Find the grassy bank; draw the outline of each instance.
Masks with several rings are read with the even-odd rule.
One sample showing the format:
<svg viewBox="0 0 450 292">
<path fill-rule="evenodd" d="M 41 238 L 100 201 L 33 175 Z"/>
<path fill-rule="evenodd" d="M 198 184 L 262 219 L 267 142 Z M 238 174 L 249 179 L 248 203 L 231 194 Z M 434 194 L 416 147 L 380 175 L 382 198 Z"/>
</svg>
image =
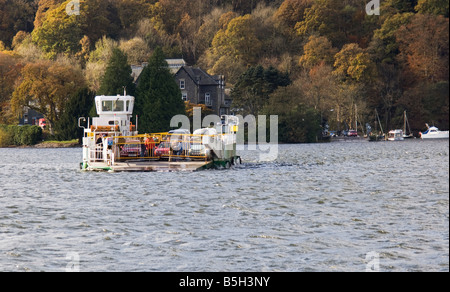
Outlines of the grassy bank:
<svg viewBox="0 0 450 292">
<path fill-rule="evenodd" d="M 33 146 L 36 148 L 64 148 L 79 147 L 80 145 L 78 139 L 73 139 L 75 140 L 63 141 L 44 141 Z"/>
</svg>

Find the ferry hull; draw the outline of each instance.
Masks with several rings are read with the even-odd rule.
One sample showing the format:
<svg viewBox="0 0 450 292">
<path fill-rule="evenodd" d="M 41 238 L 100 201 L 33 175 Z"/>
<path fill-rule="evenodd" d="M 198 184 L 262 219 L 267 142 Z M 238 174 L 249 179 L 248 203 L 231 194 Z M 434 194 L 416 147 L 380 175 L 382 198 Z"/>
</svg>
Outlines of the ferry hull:
<svg viewBox="0 0 450 292">
<path fill-rule="evenodd" d="M 173 162 L 165 161 L 132 161 L 116 163 L 112 166 L 105 163 L 81 163 L 80 168 L 84 171 L 97 171 L 120 172 L 169 172 L 184 171 L 191 172 L 204 170 L 214 168 L 227 168 L 240 163 L 240 157 L 236 156 L 229 160 L 205 161 L 171 161 Z"/>
</svg>

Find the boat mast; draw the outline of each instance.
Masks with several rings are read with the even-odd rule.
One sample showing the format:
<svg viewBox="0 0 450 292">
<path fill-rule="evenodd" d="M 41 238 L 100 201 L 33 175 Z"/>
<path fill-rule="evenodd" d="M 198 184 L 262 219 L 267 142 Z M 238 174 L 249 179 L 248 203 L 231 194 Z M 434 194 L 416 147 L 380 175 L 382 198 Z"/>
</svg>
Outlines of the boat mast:
<svg viewBox="0 0 450 292">
<path fill-rule="evenodd" d="M 404 132 L 405 136 L 407 132 L 406 131 L 406 126 L 408 126 L 409 134 L 410 136 L 412 133 L 410 127 L 409 122 L 407 118 L 406 109 L 404 112 Z"/>
<path fill-rule="evenodd" d="M 406 136 L 406 122 L 407 124 L 406 119 L 406 111 L 404 111 L 404 124 L 403 131 Z"/>
<path fill-rule="evenodd" d="M 379 123 L 382 134 L 384 137 L 384 133 L 380 119 L 376 108 L 375 110 L 378 121 L 378 123 Z"/>
</svg>

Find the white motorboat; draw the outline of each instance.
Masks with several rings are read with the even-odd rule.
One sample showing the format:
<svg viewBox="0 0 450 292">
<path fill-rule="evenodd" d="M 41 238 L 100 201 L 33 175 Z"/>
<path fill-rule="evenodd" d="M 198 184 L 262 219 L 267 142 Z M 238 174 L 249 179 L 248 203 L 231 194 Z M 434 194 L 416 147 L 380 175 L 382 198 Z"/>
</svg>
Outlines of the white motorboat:
<svg viewBox="0 0 450 292">
<path fill-rule="evenodd" d="M 404 134 L 403 130 L 399 129 L 395 129 L 397 130 L 391 130 L 388 134 L 388 141 L 403 141 L 404 139 Z"/>
<path fill-rule="evenodd" d="M 422 132 L 419 133 L 421 138 L 422 139 L 448 139 L 449 137 L 449 131 L 441 131 L 436 127 L 433 126 L 431 127 L 427 124 L 426 123 L 428 130 L 422 133 Z"/>
</svg>

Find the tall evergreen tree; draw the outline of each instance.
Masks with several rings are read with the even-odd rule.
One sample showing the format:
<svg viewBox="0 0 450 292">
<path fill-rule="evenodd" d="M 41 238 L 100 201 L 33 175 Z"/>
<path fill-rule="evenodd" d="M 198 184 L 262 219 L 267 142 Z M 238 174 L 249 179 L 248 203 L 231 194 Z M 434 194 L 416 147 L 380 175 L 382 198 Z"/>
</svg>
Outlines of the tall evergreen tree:
<svg viewBox="0 0 450 292">
<path fill-rule="evenodd" d="M 283 73 L 272 67 L 265 69 L 260 65 L 255 67 L 251 67 L 239 77 L 238 81 L 232 91 L 231 95 L 233 99 L 233 107 L 240 109 L 240 114 L 247 115 L 249 114 L 257 116 L 269 99 L 269 95 L 275 91 L 279 87 L 285 87 L 291 84 L 291 81 L 287 73 Z"/>
<path fill-rule="evenodd" d="M 111 58 L 108 64 L 104 75 L 101 80 L 101 84 L 98 93 L 100 95 L 115 95 L 120 94 L 121 96 L 124 92 L 124 86 L 128 95 L 134 95 L 135 91 L 135 86 L 131 75 L 132 71 L 130 66 L 128 63 L 127 57 L 119 48 L 114 48 L 112 52 Z"/>
<path fill-rule="evenodd" d="M 168 65 L 165 59 L 162 49 L 158 47 L 150 58 L 148 66 L 144 68 L 140 76 L 136 92 L 136 96 L 135 111 L 138 116 L 139 130 L 141 133 L 146 132 L 148 133 L 163 132 L 169 129 L 171 119 L 176 115 L 185 115 L 185 105 L 181 97 L 181 92 L 173 76 L 168 69 Z"/>
<path fill-rule="evenodd" d="M 78 138 L 81 145 L 81 139 L 83 135 L 83 130 L 78 127 L 78 117 L 87 117 L 91 108 L 94 104 L 95 93 L 91 91 L 87 88 L 82 88 L 72 95 L 66 105 L 64 111 L 56 125 L 57 138 L 60 140 L 69 140 Z"/>
</svg>

